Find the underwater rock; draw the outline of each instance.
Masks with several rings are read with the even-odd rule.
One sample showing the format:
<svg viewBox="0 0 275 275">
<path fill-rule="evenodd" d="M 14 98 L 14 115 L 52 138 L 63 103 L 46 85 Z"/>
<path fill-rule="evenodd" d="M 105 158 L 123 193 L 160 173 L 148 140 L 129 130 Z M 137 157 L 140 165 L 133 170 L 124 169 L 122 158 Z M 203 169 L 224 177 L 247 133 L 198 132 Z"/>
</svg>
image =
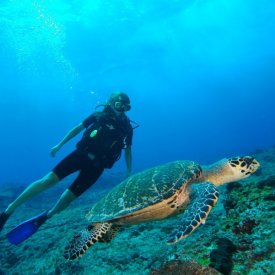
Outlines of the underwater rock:
<svg viewBox="0 0 275 275">
<path fill-rule="evenodd" d="M 210 254 L 210 267 L 212 267 L 223 274 L 226 275 L 231 273 L 233 269 L 233 265 L 232 256 L 237 250 L 236 246 L 234 245 L 232 241 L 226 238 L 221 238 L 217 240 L 217 248 L 213 250 Z"/>
<path fill-rule="evenodd" d="M 266 179 L 258 182 L 257 185 L 260 189 L 261 188 L 265 186 L 273 187 L 274 189 L 275 185 L 275 176 L 271 176 Z"/>
<path fill-rule="evenodd" d="M 263 199 L 267 201 L 275 201 L 275 194 L 272 194 L 265 196 Z"/>
<path fill-rule="evenodd" d="M 239 239 L 237 249 L 238 252 L 242 252 L 252 250 L 254 249 L 254 247 L 251 240 L 249 240 L 246 238 L 242 239 Z"/>
<path fill-rule="evenodd" d="M 84 270 L 82 266 L 80 265 L 76 265 L 70 262 L 65 262 L 67 263 L 62 263 L 56 266 L 55 267 L 54 273 L 55 275 L 68 274 L 82 274 Z"/>
<path fill-rule="evenodd" d="M 230 184 L 229 182 L 226 186 L 226 190 L 229 192 L 230 192 L 234 189 L 238 188 L 242 186 L 239 182 L 231 182 Z"/>
<path fill-rule="evenodd" d="M 211 267 L 209 267 L 201 265 L 194 261 L 188 260 L 184 261 L 176 260 L 175 261 L 171 261 L 166 263 L 164 266 L 159 269 L 156 269 L 152 270 L 151 275 L 168 275 L 166 274 L 173 275 L 191 274 L 194 275 L 216 275 L 220 274 L 218 271 Z"/>
<path fill-rule="evenodd" d="M 237 204 L 237 203 L 232 197 L 228 197 L 223 203 L 225 211 L 226 211 L 226 214 L 228 214 L 230 209 L 233 209 Z"/>
<path fill-rule="evenodd" d="M 141 232 L 140 232 L 137 230 L 131 230 L 130 233 L 129 232 L 131 238 L 134 238 L 140 236 Z"/>
<path fill-rule="evenodd" d="M 231 191 L 238 189 L 236 188 L 240 188 L 243 186 L 238 182 L 234 182 L 227 184 L 226 189 L 227 193 L 224 200 L 223 201 L 223 205 L 227 215 L 228 215 L 230 210 L 235 208 L 237 204 L 235 197 L 230 195 Z"/>
<path fill-rule="evenodd" d="M 17 264 L 20 260 L 20 257 L 18 256 L 14 253 L 8 251 L 6 255 L 7 255 L 6 261 L 5 263 L 5 267 L 11 268 L 12 267 Z"/>
<path fill-rule="evenodd" d="M 252 232 L 254 228 L 257 224 L 257 223 L 254 219 L 246 218 L 238 225 L 233 229 L 233 232 L 236 234 L 252 234 Z"/>
</svg>

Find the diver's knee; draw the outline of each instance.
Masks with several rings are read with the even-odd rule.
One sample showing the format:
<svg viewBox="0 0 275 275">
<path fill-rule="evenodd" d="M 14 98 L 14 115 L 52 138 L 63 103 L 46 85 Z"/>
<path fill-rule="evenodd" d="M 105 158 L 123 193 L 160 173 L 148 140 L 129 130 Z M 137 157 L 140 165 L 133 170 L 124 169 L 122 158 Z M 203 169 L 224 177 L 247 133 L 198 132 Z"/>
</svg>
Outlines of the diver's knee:
<svg viewBox="0 0 275 275">
<path fill-rule="evenodd" d="M 58 176 L 53 172 L 48 173 L 46 176 L 45 175 L 42 179 L 43 186 L 44 185 L 45 185 L 49 187 L 57 183 L 59 180 Z"/>
</svg>

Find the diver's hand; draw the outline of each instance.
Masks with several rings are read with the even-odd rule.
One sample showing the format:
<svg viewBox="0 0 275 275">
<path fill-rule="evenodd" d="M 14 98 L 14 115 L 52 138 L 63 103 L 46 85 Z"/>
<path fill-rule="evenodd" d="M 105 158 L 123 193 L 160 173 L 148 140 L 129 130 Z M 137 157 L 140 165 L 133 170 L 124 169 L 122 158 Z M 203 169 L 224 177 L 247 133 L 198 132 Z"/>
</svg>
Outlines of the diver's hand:
<svg viewBox="0 0 275 275">
<path fill-rule="evenodd" d="M 51 147 L 50 153 L 52 157 L 55 157 L 56 153 L 60 150 L 61 146 L 59 145 L 54 146 L 52 149 Z"/>
</svg>

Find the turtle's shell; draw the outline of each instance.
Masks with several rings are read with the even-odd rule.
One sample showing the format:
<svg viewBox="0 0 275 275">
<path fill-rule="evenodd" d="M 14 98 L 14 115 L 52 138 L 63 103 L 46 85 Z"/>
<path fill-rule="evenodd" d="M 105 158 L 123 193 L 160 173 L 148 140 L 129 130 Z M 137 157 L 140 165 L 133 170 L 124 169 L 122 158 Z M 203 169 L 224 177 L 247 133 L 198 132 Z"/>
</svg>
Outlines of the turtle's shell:
<svg viewBox="0 0 275 275">
<path fill-rule="evenodd" d="M 124 180 L 114 188 L 95 204 L 86 216 L 89 221 L 96 222 L 101 222 L 114 219 L 147 207 L 162 201 L 162 200 L 167 199 L 174 195 L 177 190 L 184 184 L 188 184 L 191 180 L 200 175 L 201 167 L 193 161 L 185 161 L 177 161 L 154 167 L 136 174 Z"/>
</svg>

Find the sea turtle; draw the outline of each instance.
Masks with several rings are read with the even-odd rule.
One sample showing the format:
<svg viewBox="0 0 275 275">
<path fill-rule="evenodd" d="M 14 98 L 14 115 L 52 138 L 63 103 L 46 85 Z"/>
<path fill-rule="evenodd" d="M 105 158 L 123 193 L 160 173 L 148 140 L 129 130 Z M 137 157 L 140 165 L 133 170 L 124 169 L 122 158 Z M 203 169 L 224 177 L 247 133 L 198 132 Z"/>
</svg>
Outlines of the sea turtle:
<svg viewBox="0 0 275 275">
<path fill-rule="evenodd" d="M 193 161 L 181 160 L 168 163 L 140 172 L 124 180 L 103 197 L 103 198 L 93 205 L 86 218 L 91 222 L 89 226 L 79 234 L 74 237 L 65 249 L 64 258 L 71 260 L 83 255 L 87 249 L 97 242 L 107 242 L 111 240 L 119 230 L 123 226 L 144 222 L 164 219 L 179 213 L 183 213 L 182 217 L 168 241 L 169 244 L 175 243 L 191 234 L 201 223 L 204 223 L 209 213 L 218 200 L 218 193 L 217 186 L 247 177 L 258 169 L 260 165 L 257 160 L 248 156 L 223 159 L 209 166 L 201 166 Z"/>
</svg>

